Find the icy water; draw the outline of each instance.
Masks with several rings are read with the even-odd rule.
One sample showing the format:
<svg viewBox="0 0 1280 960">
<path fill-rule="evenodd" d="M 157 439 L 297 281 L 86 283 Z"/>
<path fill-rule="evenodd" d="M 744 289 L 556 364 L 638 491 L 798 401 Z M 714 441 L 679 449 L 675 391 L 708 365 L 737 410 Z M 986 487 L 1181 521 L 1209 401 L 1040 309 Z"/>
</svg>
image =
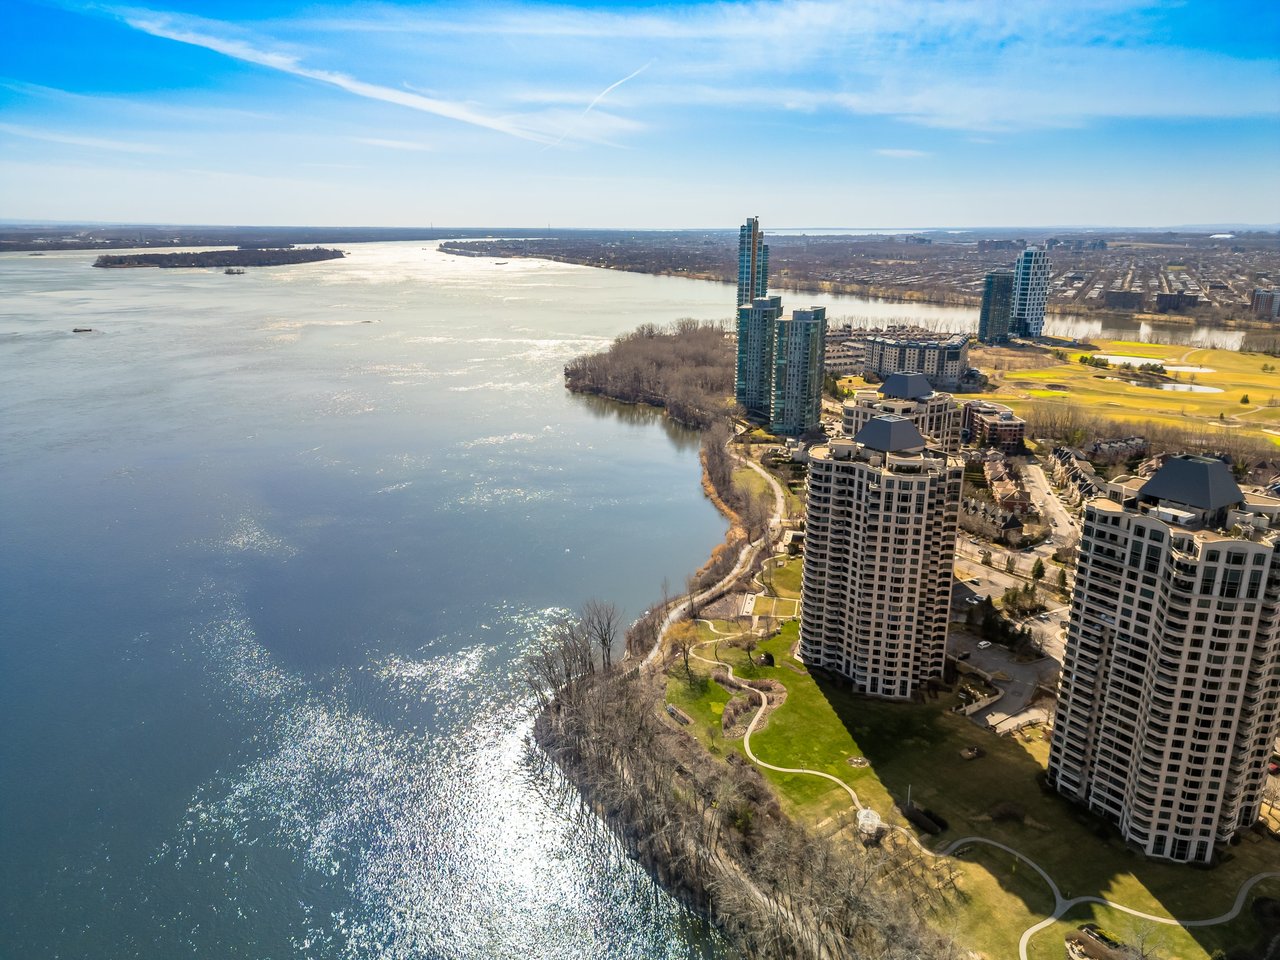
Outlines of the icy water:
<svg viewBox="0 0 1280 960">
<path fill-rule="evenodd" d="M 593 596 L 616 601 L 632 618 L 698 565 L 723 535 L 723 522 L 700 494 L 696 439 L 643 412 L 566 395 L 562 364 L 642 322 L 729 318 L 729 287 L 541 262 L 454 258 L 412 243 L 356 245 L 344 261 L 247 271 L 94 270 L 91 252 L 0 256 L 0 958 L 644 958 L 720 956 L 722 950 L 702 923 L 660 892 L 574 804 L 558 775 L 530 761 L 520 659 L 553 617 Z M 786 304 L 827 303 L 832 316 L 972 330 L 975 311 L 789 294 Z"/>
<path fill-rule="evenodd" d="M 520 657 L 552 616 L 593 596 L 616 600 L 632 618 L 703 561 L 725 528 L 700 491 L 696 439 L 649 416 L 567 396 L 561 381 L 564 361 L 643 321 L 726 314 L 710 286 L 527 261 L 500 267 L 405 245 L 354 246 L 350 260 L 224 275 L 217 271 L 91 270 L 92 253 L 0 257 L 0 905 L 0 957 L 503 958 L 715 956 L 714 939 L 572 808 L 554 773 L 529 766 Z"/>
</svg>

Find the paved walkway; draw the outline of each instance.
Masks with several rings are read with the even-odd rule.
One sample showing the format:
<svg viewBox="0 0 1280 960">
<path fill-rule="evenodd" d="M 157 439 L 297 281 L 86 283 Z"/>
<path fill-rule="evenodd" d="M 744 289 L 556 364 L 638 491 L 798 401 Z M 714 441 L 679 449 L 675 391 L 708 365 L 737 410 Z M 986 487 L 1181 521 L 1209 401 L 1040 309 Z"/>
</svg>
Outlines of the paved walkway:
<svg viewBox="0 0 1280 960">
<path fill-rule="evenodd" d="M 913 831 L 903 827 L 885 823 L 886 827 L 903 837 L 925 856 L 940 858 L 953 855 L 955 851 L 977 844 L 993 847 L 1013 856 L 1036 872 L 1043 880 L 1053 895 L 1055 906 L 1051 915 L 1023 932 L 1019 944 L 1019 960 L 1028 960 L 1028 944 L 1037 933 L 1049 927 L 1073 908 L 1082 904 L 1095 903 L 1156 923 L 1189 927 L 1209 926 L 1233 920 L 1242 910 L 1248 893 L 1256 884 L 1267 879 L 1280 877 L 1280 871 L 1260 873 L 1244 880 L 1231 909 L 1216 917 L 1197 920 L 1183 920 L 1146 913 L 1100 897 L 1088 896 L 1065 899 L 1056 883 L 1043 867 L 1016 849 L 1001 842 L 978 836 L 960 838 L 935 851 L 923 845 Z M 780 527 L 785 511 L 785 498 L 780 484 L 761 465 L 750 459 L 733 454 L 735 458 L 763 476 L 773 489 L 775 500 L 775 513 L 764 536 L 757 542 L 744 544 L 734 569 L 716 584 L 696 595 L 698 602 L 706 602 L 723 592 L 754 560 L 759 551 L 772 542 L 772 534 Z M 768 698 L 763 692 L 743 685 L 761 701 L 744 734 L 743 745 L 746 756 L 759 767 L 781 773 L 815 776 L 831 782 L 845 791 L 856 810 L 868 809 L 848 783 L 830 774 L 812 769 L 777 766 L 759 758 L 751 747 L 751 737 L 764 713 Z M 657 641 L 642 662 L 642 668 L 650 668 L 658 659 L 668 630 L 688 611 L 691 598 L 687 598 L 673 606 L 664 620 Z M 696 649 L 718 641 L 712 640 L 697 644 L 691 656 L 703 663 L 723 667 L 731 678 L 738 680 L 729 664 L 703 657 Z M 742 634 L 728 634 L 718 630 L 708 620 L 703 620 L 720 638 L 732 638 Z"/>
<path fill-rule="evenodd" d="M 651 668 L 660 658 L 668 631 L 682 618 L 689 613 L 694 602 L 701 605 L 722 595 L 728 588 L 754 561 L 759 552 L 772 544 L 773 534 L 780 528 L 782 519 L 785 514 L 785 497 L 781 486 L 773 476 L 759 464 L 747 457 L 740 456 L 727 446 L 731 455 L 737 460 L 758 473 L 770 484 L 774 494 L 774 514 L 765 533 L 759 541 L 745 543 L 732 570 L 713 585 L 691 596 L 674 603 L 661 624 L 656 641 L 641 663 L 643 669 Z"/>
<path fill-rule="evenodd" d="M 1052 914 L 1024 931 L 1019 942 L 1019 960 L 1028 960 L 1028 945 L 1035 934 L 1049 927 L 1076 906 L 1089 903 L 1100 904 L 1136 917 L 1160 924 L 1190 927 L 1209 926 L 1233 920 L 1242 910 L 1248 893 L 1257 883 L 1273 878 L 1280 878 L 1280 871 L 1260 873 L 1246 879 L 1241 886 L 1231 909 L 1216 917 L 1197 920 L 1185 920 L 1147 913 L 1104 898 L 1087 896 L 1065 899 L 1055 882 L 1043 867 L 1016 849 L 1001 842 L 978 836 L 961 837 L 936 851 L 923 845 L 912 830 L 885 823 L 886 827 L 902 836 L 924 855 L 935 858 L 951 856 L 958 850 L 977 844 L 993 847 L 1013 856 L 1036 872 L 1043 880 L 1053 895 L 1055 906 Z M 767 703 L 766 694 L 744 685 L 743 689 L 755 694 L 760 703 L 744 735 L 743 744 L 745 753 L 750 760 L 762 768 L 782 773 L 815 776 L 831 782 L 844 790 L 856 810 L 869 809 L 849 784 L 831 774 L 806 768 L 792 768 L 775 765 L 761 759 L 753 751 L 750 741 Z M 732 679 L 737 679 L 731 666 L 720 661 L 709 660 L 697 653 L 696 649 L 690 656 L 704 663 L 724 668 Z M 742 634 L 726 634 L 705 621 L 720 637 L 731 638 Z M 699 643 L 698 648 L 717 641 L 713 640 Z"/>
</svg>

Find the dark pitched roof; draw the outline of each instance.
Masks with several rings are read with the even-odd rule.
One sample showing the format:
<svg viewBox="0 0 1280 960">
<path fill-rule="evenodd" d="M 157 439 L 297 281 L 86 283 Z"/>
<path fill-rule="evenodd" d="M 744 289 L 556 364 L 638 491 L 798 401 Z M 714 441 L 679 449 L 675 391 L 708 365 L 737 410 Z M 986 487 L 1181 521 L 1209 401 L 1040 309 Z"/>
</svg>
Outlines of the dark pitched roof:
<svg viewBox="0 0 1280 960">
<path fill-rule="evenodd" d="M 1204 510 L 1211 511 L 1242 502 L 1244 497 L 1226 463 L 1214 458 L 1189 455 L 1180 455 L 1167 458 L 1165 462 L 1139 490 L 1142 500 L 1167 500 Z"/>
<path fill-rule="evenodd" d="M 889 375 L 880 387 L 878 392 L 885 397 L 900 399 L 922 399 L 934 393 L 934 389 L 924 374 L 916 372 L 898 372 Z"/>
<path fill-rule="evenodd" d="M 883 452 L 903 452 L 921 450 L 925 445 L 924 439 L 915 425 L 911 420 L 895 415 L 882 415 L 867 422 L 854 437 L 855 441 L 871 449 Z"/>
</svg>

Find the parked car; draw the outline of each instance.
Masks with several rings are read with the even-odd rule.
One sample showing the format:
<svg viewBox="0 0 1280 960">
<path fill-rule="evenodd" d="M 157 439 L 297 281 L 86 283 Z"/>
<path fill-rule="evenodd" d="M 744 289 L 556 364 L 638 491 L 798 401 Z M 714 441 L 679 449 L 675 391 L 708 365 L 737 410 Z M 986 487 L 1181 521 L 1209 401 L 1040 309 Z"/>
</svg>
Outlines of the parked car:
<svg viewBox="0 0 1280 960">
<path fill-rule="evenodd" d="M 977 646 L 979 650 L 984 650 L 992 646 L 991 641 L 983 640 L 978 642 Z"/>
<path fill-rule="evenodd" d="M 1280 775 L 1280 762 L 1273 760 L 1268 763 L 1267 768 L 1269 775 Z"/>
</svg>

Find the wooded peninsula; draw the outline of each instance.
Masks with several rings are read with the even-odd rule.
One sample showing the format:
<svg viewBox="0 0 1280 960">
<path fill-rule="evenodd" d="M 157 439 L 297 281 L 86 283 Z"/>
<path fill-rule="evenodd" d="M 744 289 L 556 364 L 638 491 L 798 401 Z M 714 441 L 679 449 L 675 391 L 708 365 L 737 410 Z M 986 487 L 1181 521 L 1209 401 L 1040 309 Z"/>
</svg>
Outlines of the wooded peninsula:
<svg viewBox="0 0 1280 960">
<path fill-rule="evenodd" d="M 306 263 L 345 258 L 344 251 L 328 248 L 314 247 L 310 248 L 248 248 L 191 252 L 102 255 L 95 260 L 93 267 L 114 268 L 156 267 L 163 268 L 197 268 L 264 267 Z"/>
</svg>

